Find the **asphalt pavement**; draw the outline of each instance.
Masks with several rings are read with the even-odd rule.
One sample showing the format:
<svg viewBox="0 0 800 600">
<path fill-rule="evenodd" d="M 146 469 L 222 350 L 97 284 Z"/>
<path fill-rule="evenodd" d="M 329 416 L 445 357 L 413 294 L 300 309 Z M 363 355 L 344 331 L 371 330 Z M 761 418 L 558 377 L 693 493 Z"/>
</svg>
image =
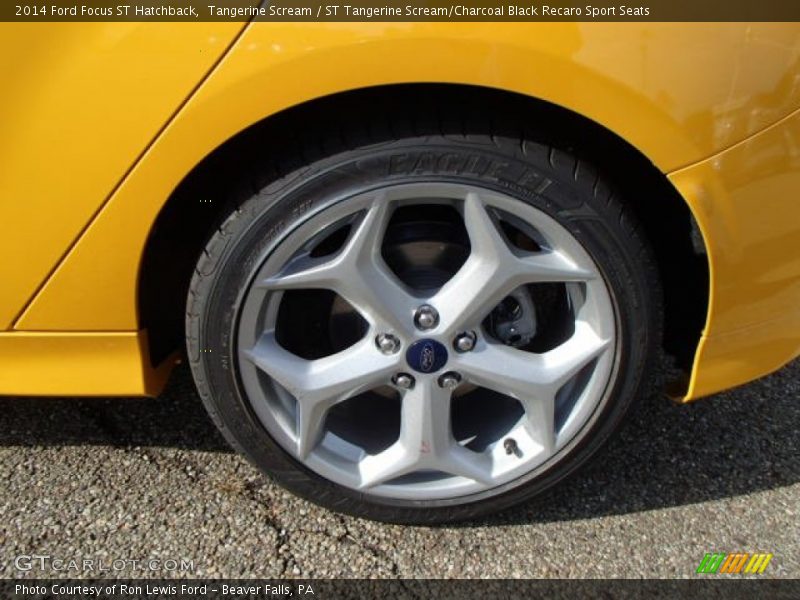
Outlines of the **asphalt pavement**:
<svg viewBox="0 0 800 600">
<path fill-rule="evenodd" d="M 588 469 L 540 500 L 477 522 L 445 527 L 401 527 L 345 517 L 320 509 L 281 490 L 228 448 L 206 416 L 185 368 L 178 369 L 165 393 L 158 399 L 1 398 L 0 412 L 0 576 L 239 577 L 695 577 L 695 569 L 706 552 L 769 552 L 775 555 L 762 577 L 800 577 L 800 361 L 765 379 L 687 406 L 675 406 L 663 397 L 648 398 L 635 409 L 623 431 Z M 80 571 L 87 559 L 96 571 Z"/>
</svg>

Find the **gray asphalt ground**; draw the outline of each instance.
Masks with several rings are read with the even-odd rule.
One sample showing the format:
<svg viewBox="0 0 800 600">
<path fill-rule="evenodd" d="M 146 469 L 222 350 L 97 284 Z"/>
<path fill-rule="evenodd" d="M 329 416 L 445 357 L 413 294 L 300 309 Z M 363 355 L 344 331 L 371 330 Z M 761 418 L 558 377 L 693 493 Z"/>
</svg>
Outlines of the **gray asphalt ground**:
<svg viewBox="0 0 800 600">
<path fill-rule="evenodd" d="M 106 576 L 321 577 L 691 577 L 705 552 L 773 552 L 775 556 L 764 577 L 800 577 L 800 460 L 800 361 L 766 379 L 688 406 L 676 407 L 663 398 L 653 398 L 636 408 L 624 431 L 588 469 L 538 502 L 479 522 L 440 528 L 391 526 L 336 515 L 297 499 L 273 485 L 227 447 L 205 415 L 185 368 L 178 371 L 160 399 L 84 399 L 2 398 L 0 404 L 0 576 L 78 576 L 75 571 L 18 571 L 14 557 L 35 554 L 64 559 L 114 560 L 183 559 L 194 561 L 192 573 L 121 569 Z"/>
</svg>

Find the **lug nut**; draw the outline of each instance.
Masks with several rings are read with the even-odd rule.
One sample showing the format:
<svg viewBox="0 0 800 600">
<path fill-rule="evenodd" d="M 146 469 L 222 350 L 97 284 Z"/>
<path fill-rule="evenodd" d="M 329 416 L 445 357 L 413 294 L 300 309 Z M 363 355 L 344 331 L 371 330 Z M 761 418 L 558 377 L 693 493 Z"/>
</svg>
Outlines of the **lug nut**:
<svg viewBox="0 0 800 600">
<path fill-rule="evenodd" d="M 400 340 L 395 336 L 391 334 L 387 334 L 383 333 L 376 336 L 375 342 L 377 346 L 383 354 L 392 354 L 397 352 L 400 347 Z"/>
<path fill-rule="evenodd" d="M 439 321 L 439 315 L 435 308 L 427 304 L 421 306 L 416 310 L 414 318 L 415 325 L 422 330 L 428 330 L 436 327 Z"/>
<path fill-rule="evenodd" d="M 409 389 L 413 388 L 415 381 L 413 376 L 409 374 L 405 373 L 399 373 L 392 377 L 392 382 L 398 387 L 404 389 Z"/>
<path fill-rule="evenodd" d="M 453 344 L 456 351 L 462 353 L 471 351 L 475 346 L 477 337 L 474 331 L 459 333 L 455 339 Z"/>
<path fill-rule="evenodd" d="M 461 381 L 461 375 L 455 372 L 447 372 L 440 376 L 438 380 L 439 386 L 445 389 L 449 389 L 451 390 L 457 387 Z"/>
</svg>

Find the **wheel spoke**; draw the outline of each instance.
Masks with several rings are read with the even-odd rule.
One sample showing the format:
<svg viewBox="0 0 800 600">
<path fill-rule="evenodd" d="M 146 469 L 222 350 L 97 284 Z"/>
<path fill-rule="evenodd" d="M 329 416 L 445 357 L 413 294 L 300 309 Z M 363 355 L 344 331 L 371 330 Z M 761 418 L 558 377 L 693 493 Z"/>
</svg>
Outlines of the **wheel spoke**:
<svg viewBox="0 0 800 600">
<path fill-rule="evenodd" d="M 480 342 L 474 351 L 457 356 L 458 367 L 467 380 L 475 384 L 515 398 L 522 403 L 535 438 L 551 449 L 554 443 L 553 434 L 554 404 L 557 391 L 593 360 L 597 358 L 611 346 L 610 340 L 601 338 L 588 323 L 577 321 L 574 334 L 566 342 L 543 354 L 536 354 L 494 343 Z"/>
<path fill-rule="evenodd" d="M 564 282 L 587 281 L 595 277 L 591 271 L 580 268 L 560 252 L 549 250 L 531 253 L 514 250 L 510 247 L 480 196 L 475 193 L 469 193 L 464 202 L 464 222 L 471 242 L 471 253 L 466 262 L 435 296 L 431 303 L 442 311 L 442 335 L 452 335 L 459 328 L 476 327 L 501 300 L 519 286 L 527 283 L 544 282 Z"/>
<path fill-rule="evenodd" d="M 362 487 L 367 488 L 421 469 L 430 469 L 468 478 L 486 485 L 491 484 L 491 458 L 487 455 L 473 452 L 459 445 L 452 436 L 450 409 L 450 391 L 440 388 L 432 378 L 418 383 L 414 389 L 406 391 L 402 400 L 401 431 L 399 440 L 385 451 L 362 459 L 359 465 Z"/>
<path fill-rule="evenodd" d="M 555 420 L 555 396 L 542 397 L 526 398 L 522 403 L 525 413 L 525 418 L 524 427 L 529 436 L 540 444 L 548 455 L 552 453 L 555 449 L 556 443 Z"/>
<path fill-rule="evenodd" d="M 479 342 L 474 351 L 457 356 L 459 370 L 473 383 L 522 400 L 534 396 L 554 396 L 557 391 L 591 361 L 596 358 L 610 346 L 610 340 L 599 337 L 590 325 L 578 320 L 573 334 L 566 342 L 545 353 L 537 354 L 494 343 Z"/>
<path fill-rule="evenodd" d="M 474 326 L 474 321 L 479 321 L 516 286 L 508 277 L 508 266 L 513 260 L 513 256 L 478 194 L 470 193 L 464 201 L 463 217 L 471 245 L 471 252 L 469 257 L 459 270 L 442 288 L 431 301 L 433 305 L 439 307 L 442 318 L 443 335 L 451 335 L 457 328 Z"/>
<path fill-rule="evenodd" d="M 398 360 L 397 356 L 386 356 L 377 351 L 371 339 L 365 339 L 338 353 L 319 359 L 307 360 L 290 353 L 279 345 L 272 331 L 262 336 L 254 348 L 244 353 L 246 357 L 288 391 L 297 401 L 297 452 L 304 458 L 316 443 L 327 412 L 334 404 L 387 382 L 397 367 Z"/>
<path fill-rule="evenodd" d="M 559 251 L 545 250 L 538 252 L 516 256 L 516 264 L 521 272 L 520 277 L 522 283 L 581 282 L 591 281 L 596 275 L 592 272 L 577 266 Z"/>
<path fill-rule="evenodd" d="M 282 271 L 259 282 L 259 286 L 274 290 L 297 289 L 330 289 L 344 298 L 373 325 L 382 329 L 398 331 L 408 330 L 410 317 L 417 302 L 385 263 L 381 255 L 381 244 L 390 213 L 389 203 L 379 196 L 372 203 L 355 226 L 344 246 L 337 254 L 329 258 L 312 258 L 304 255 L 288 263 Z"/>
</svg>

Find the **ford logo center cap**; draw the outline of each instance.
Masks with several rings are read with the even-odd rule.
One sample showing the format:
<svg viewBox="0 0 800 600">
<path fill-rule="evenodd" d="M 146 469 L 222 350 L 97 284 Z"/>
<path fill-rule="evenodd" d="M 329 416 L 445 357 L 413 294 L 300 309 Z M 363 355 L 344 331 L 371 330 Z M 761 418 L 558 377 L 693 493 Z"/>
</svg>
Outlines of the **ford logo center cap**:
<svg viewBox="0 0 800 600">
<path fill-rule="evenodd" d="M 446 364 L 448 357 L 447 350 L 443 344 L 431 339 L 423 339 L 415 342 L 409 346 L 406 355 L 406 359 L 410 367 L 416 371 L 422 373 L 432 373 L 438 371 Z"/>
</svg>

